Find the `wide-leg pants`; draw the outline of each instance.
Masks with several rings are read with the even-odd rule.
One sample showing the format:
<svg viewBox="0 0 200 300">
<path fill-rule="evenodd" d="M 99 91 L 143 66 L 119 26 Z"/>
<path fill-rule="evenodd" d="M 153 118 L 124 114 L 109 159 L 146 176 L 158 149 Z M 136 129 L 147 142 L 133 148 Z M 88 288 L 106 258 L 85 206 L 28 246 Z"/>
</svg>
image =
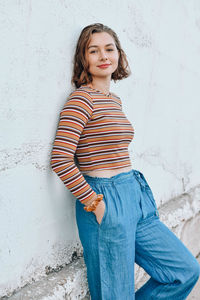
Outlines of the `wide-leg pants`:
<svg viewBox="0 0 200 300">
<path fill-rule="evenodd" d="M 86 212 L 83 208 L 84 206 L 77 198 L 76 203 L 76 218 L 80 240 L 82 244 L 84 259 L 87 269 L 87 276 L 89 289 L 92 300 L 130 300 L 139 299 L 144 300 L 167 299 L 185 299 L 192 289 L 198 279 L 200 271 L 200 267 L 196 259 L 172 231 L 169 230 L 160 220 L 155 200 L 152 192 L 143 174 L 137 170 L 132 169 L 131 171 L 118 174 L 109 178 L 95 177 L 84 175 L 86 180 L 97 194 L 104 194 L 105 210 L 104 215 L 100 224 L 97 221 L 94 212 Z M 145 270 L 151 277 L 135 294 L 134 288 L 134 264 L 135 262 Z"/>
</svg>

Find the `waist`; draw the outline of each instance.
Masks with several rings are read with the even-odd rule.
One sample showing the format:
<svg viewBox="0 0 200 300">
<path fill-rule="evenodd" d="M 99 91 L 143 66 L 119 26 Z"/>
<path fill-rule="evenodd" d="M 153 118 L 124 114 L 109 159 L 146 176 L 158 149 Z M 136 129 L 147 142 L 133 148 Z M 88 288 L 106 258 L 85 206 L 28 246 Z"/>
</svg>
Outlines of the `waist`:
<svg viewBox="0 0 200 300">
<path fill-rule="evenodd" d="M 87 175 L 93 177 L 98 177 L 109 178 L 116 175 L 121 173 L 124 172 L 128 172 L 132 170 L 132 167 L 130 166 L 126 167 L 125 167 L 114 169 L 109 169 L 99 170 L 95 170 L 87 172 L 83 172 L 82 171 L 83 175 Z"/>
</svg>

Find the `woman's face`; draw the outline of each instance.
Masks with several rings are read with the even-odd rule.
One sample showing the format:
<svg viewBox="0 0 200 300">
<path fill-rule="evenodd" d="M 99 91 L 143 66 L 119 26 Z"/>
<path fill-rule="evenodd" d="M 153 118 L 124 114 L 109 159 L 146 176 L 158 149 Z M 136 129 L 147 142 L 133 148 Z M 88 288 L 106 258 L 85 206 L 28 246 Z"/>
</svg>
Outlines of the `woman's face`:
<svg viewBox="0 0 200 300">
<path fill-rule="evenodd" d="M 111 78 L 112 73 L 117 69 L 118 65 L 119 56 L 119 52 L 117 48 L 116 47 L 115 42 L 112 36 L 106 32 L 99 32 L 101 33 L 96 33 L 92 34 L 91 39 L 88 46 L 86 50 L 86 60 L 88 61 L 89 65 L 89 71 L 93 78 L 95 77 L 98 78 Z"/>
</svg>

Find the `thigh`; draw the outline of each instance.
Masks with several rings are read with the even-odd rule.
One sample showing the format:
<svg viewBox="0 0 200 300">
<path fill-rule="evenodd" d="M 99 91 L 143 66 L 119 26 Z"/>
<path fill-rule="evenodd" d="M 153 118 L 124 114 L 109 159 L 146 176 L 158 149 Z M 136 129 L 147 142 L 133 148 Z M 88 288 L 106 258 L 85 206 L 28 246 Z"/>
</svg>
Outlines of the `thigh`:
<svg viewBox="0 0 200 300">
<path fill-rule="evenodd" d="M 157 281 L 164 283 L 171 283 L 177 281 L 184 282 L 190 278 L 193 271 L 197 265 L 197 261 L 190 251 L 186 247 L 176 236 L 165 224 L 161 222 L 158 216 L 154 214 L 140 222 L 138 224 L 136 232 L 136 254 L 135 258 L 137 264 L 143 268 L 151 277 Z"/>
</svg>

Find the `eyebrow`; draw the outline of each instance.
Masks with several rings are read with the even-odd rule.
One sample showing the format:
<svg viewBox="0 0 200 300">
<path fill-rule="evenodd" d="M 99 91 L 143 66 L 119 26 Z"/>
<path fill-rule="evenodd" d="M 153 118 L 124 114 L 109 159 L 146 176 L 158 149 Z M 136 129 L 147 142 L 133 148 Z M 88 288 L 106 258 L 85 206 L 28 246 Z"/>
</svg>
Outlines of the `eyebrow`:
<svg viewBox="0 0 200 300">
<path fill-rule="evenodd" d="M 110 43 L 105 45 L 106 46 L 110 46 L 110 45 L 114 46 L 114 44 L 113 43 Z M 92 47 L 99 47 L 96 45 L 92 45 L 88 47 L 88 49 Z"/>
</svg>

